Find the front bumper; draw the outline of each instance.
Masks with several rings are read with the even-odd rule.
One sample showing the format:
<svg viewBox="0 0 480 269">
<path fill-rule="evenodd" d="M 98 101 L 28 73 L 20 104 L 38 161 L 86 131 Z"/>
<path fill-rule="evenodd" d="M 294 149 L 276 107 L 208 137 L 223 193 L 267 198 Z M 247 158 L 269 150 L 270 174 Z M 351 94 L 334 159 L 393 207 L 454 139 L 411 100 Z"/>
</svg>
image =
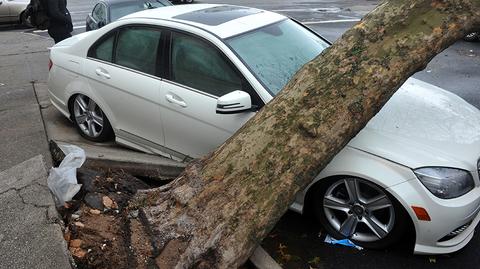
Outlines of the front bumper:
<svg viewBox="0 0 480 269">
<path fill-rule="evenodd" d="M 416 179 L 387 188 L 403 205 L 411 217 L 415 226 L 416 240 L 414 250 L 415 254 L 444 254 L 454 252 L 464 247 L 471 240 L 475 228 L 480 221 L 480 188 L 478 185 L 468 193 L 460 197 L 452 199 L 441 199 L 436 197 L 432 194 Z M 426 209 L 431 218 L 431 221 L 419 221 L 412 209 L 411 206 L 419 206 Z"/>
</svg>

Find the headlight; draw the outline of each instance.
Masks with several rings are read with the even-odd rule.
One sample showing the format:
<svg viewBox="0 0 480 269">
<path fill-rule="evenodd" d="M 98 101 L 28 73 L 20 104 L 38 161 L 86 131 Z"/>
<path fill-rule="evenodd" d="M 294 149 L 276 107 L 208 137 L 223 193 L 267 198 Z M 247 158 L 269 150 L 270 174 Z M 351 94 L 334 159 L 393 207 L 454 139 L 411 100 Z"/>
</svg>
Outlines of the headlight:
<svg viewBox="0 0 480 269">
<path fill-rule="evenodd" d="M 466 171 L 458 169 L 441 167 L 427 167 L 423 168 L 415 169 L 414 172 L 423 185 L 433 194 L 438 197 L 444 199 L 449 199 L 458 197 L 470 191 L 474 186 L 474 182 L 470 173 Z"/>
</svg>

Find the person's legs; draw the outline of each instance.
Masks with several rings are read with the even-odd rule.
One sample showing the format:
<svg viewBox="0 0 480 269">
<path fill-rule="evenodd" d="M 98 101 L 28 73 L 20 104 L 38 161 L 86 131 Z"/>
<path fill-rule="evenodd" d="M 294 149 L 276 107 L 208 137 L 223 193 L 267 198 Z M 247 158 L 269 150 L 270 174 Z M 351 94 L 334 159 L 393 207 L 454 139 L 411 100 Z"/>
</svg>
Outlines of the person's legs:
<svg viewBox="0 0 480 269">
<path fill-rule="evenodd" d="M 70 32 L 69 32 L 65 29 L 60 29 L 56 28 L 58 29 L 50 29 L 49 28 L 48 33 L 54 40 L 55 44 L 63 40 L 72 36 Z"/>
<path fill-rule="evenodd" d="M 64 31 L 62 31 L 59 37 L 59 38 L 58 42 L 56 41 L 55 43 L 58 43 L 59 42 L 70 37 L 72 37 L 71 33 L 66 30 Z"/>
</svg>

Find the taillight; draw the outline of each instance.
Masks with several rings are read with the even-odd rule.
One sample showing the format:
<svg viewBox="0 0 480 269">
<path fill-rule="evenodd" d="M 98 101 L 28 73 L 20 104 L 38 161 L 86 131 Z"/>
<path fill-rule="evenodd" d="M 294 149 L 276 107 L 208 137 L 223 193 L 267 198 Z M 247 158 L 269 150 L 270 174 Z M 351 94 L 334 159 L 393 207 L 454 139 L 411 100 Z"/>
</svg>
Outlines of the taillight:
<svg viewBox="0 0 480 269">
<path fill-rule="evenodd" d="M 49 59 L 48 68 L 49 72 L 50 71 L 53 65 L 53 61 L 52 63 L 51 59 Z"/>
</svg>

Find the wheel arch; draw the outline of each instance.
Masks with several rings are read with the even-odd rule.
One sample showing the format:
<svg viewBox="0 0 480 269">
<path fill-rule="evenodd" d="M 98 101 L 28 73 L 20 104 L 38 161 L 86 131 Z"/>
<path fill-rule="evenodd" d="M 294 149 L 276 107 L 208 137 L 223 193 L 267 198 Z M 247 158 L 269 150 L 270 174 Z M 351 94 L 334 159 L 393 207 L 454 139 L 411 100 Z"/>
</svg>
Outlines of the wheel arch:
<svg viewBox="0 0 480 269">
<path fill-rule="evenodd" d="M 116 119 L 112 111 L 105 100 L 104 100 L 100 94 L 96 94 L 96 89 L 92 88 L 88 81 L 81 78 L 77 78 L 72 80 L 64 86 L 65 88 L 65 98 L 67 101 L 66 103 L 69 114 L 70 112 L 70 117 L 72 120 L 72 107 L 71 107 L 73 100 L 76 95 L 81 94 L 86 96 L 94 101 L 102 110 L 106 116 L 110 123 L 113 129 L 115 130 L 116 123 Z M 69 72 L 67 75 L 71 75 Z"/>
<path fill-rule="evenodd" d="M 114 134 L 116 133 L 115 128 L 116 124 L 115 117 L 114 117 L 112 112 L 108 106 L 101 98 L 96 98 L 98 97 L 93 94 L 89 94 L 88 92 L 84 91 L 71 91 L 68 98 L 67 105 L 68 110 L 70 115 L 70 120 L 74 122 L 73 109 L 73 102 L 76 96 L 80 94 L 84 95 L 93 100 L 100 108 L 105 115 L 109 122 L 113 130 Z"/>
<path fill-rule="evenodd" d="M 417 233 L 416 235 L 417 227 L 414 222 L 414 216 L 411 215 L 409 210 L 407 209 L 408 205 L 398 194 L 391 191 L 391 189 L 382 187 L 383 191 L 389 196 L 393 203 L 396 203 L 398 208 L 401 210 L 400 216 L 404 216 L 400 218 L 403 223 L 399 224 L 404 227 L 402 235 L 401 239 L 403 243 L 409 249 L 413 251 L 416 241 Z M 330 181 L 335 181 L 344 178 L 357 178 L 369 181 L 372 181 L 356 176 L 348 175 L 336 175 L 324 178 L 315 182 L 308 190 L 305 196 L 303 210 L 303 214 L 311 218 L 315 217 L 314 207 L 315 201 L 315 192 L 319 190 L 323 185 L 321 184 Z M 388 245 L 387 248 L 391 246 L 392 245 Z M 374 184 L 378 186 L 378 184 Z"/>
<path fill-rule="evenodd" d="M 348 177 L 354 177 L 363 179 L 373 183 L 381 187 L 393 197 L 403 210 L 406 216 L 409 216 L 407 225 L 414 239 L 416 229 L 409 205 L 398 193 L 394 193 L 389 187 L 402 183 L 415 178 L 415 176 L 410 168 L 401 165 L 357 149 L 347 146 L 338 153 L 335 157 L 305 189 L 297 194 L 295 202 L 290 208 L 302 214 L 308 215 L 312 215 L 313 199 L 315 191 L 320 187 L 323 182 Z"/>
<path fill-rule="evenodd" d="M 21 12 L 20 13 L 18 17 L 18 23 L 21 24 L 23 23 L 23 17 L 25 14 L 26 10 L 24 10 Z"/>
<path fill-rule="evenodd" d="M 412 170 L 408 167 L 402 165 L 358 149 L 348 146 L 341 150 L 304 190 L 298 193 L 295 202 L 302 206 L 307 193 L 319 182 L 334 177 L 356 177 L 364 179 L 376 184 L 385 189 L 412 179 L 415 179 L 416 177 Z"/>
<path fill-rule="evenodd" d="M 312 211 L 314 199 L 314 194 L 321 186 L 321 184 L 327 181 L 332 181 L 337 180 L 343 178 L 358 178 L 366 180 L 372 182 L 371 180 L 361 177 L 345 174 L 343 175 L 335 175 L 320 179 L 315 182 L 309 187 L 304 196 L 304 200 L 303 204 L 302 213 L 305 214 L 310 215 Z M 383 188 L 391 197 L 395 199 L 397 203 L 399 203 L 404 211 L 405 215 L 409 215 L 410 227 L 414 228 L 414 224 L 411 215 L 407 209 L 409 204 L 401 198 L 397 193 L 393 193 L 390 188 L 385 188 L 375 183 L 377 185 Z"/>
</svg>

